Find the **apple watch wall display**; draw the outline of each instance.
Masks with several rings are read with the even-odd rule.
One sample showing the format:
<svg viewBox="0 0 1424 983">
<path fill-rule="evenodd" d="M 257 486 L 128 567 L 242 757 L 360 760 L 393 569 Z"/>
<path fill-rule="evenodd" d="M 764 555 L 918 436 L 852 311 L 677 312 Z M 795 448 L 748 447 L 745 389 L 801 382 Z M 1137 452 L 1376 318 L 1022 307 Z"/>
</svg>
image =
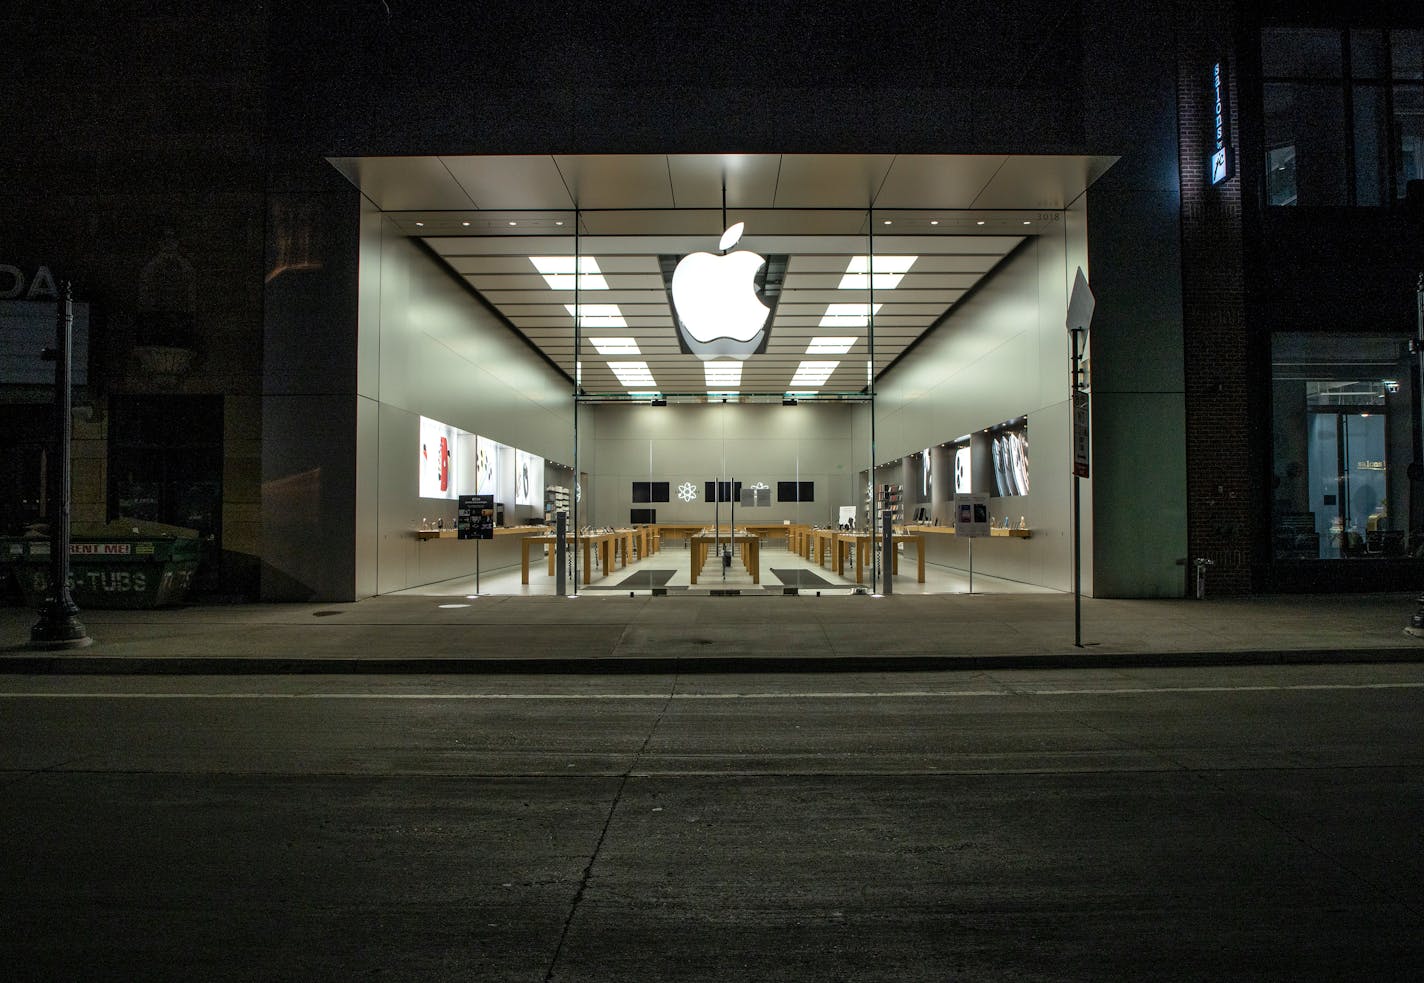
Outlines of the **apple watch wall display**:
<svg viewBox="0 0 1424 983">
<path fill-rule="evenodd" d="M 519 449 L 515 451 L 515 505 L 542 505 L 544 496 L 544 463 L 542 458 Z"/>
<path fill-rule="evenodd" d="M 477 495 L 496 495 L 497 465 L 497 443 L 487 438 L 479 436 L 476 440 L 476 471 Z"/>
</svg>

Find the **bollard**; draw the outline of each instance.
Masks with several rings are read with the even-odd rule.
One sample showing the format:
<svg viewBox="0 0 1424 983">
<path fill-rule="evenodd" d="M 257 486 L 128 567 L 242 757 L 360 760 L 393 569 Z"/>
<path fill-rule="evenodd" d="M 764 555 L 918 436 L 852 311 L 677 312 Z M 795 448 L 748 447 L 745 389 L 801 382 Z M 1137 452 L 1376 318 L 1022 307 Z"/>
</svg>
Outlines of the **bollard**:
<svg viewBox="0 0 1424 983">
<path fill-rule="evenodd" d="M 1404 633 L 1412 637 L 1424 639 L 1424 593 L 1416 598 L 1416 608 L 1410 619 L 1410 623 L 1404 629 Z"/>
<path fill-rule="evenodd" d="M 1214 561 L 1206 558 L 1199 557 L 1194 561 L 1195 567 L 1195 595 L 1196 599 L 1204 599 L 1206 588 L 1206 568 L 1214 565 Z"/>
</svg>

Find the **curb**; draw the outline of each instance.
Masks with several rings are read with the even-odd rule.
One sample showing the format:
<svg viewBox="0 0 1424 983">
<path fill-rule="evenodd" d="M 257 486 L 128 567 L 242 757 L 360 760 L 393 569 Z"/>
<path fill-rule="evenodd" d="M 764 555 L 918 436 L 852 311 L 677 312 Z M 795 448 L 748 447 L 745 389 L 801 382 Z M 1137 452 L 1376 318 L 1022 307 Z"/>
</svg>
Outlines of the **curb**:
<svg viewBox="0 0 1424 983">
<path fill-rule="evenodd" d="M 1259 665 L 1332 665 L 1382 663 L 1424 663 L 1424 647 L 1335 650 L 1254 650 L 1223 652 L 1119 653 L 1055 653 L 1004 655 L 848 656 L 746 656 L 510 659 L 469 657 L 435 658 L 128 657 L 79 655 L 0 655 L 0 675 L 130 675 L 137 676 L 236 675 L 533 675 L 811 673 L 1199 667 Z"/>
</svg>

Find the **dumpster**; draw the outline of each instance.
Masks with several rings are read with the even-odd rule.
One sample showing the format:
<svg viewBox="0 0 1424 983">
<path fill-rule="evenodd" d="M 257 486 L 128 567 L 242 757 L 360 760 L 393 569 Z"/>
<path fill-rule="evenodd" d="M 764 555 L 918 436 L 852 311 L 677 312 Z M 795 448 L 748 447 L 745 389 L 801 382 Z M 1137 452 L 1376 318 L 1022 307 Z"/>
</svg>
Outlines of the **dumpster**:
<svg viewBox="0 0 1424 983">
<path fill-rule="evenodd" d="M 70 594 L 79 608 L 151 608 L 179 603 L 186 597 L 194 581 L 200 554 L 200 541 L 195 537 L 106 534 L 72 539 L 70 546 Z M 12 537 L 0 539 L 0 562 L 11 571 L 27 606 L 36 607 L 44 602 L 50 587 L 50 541 L 46 538 Z"/>
</svg>

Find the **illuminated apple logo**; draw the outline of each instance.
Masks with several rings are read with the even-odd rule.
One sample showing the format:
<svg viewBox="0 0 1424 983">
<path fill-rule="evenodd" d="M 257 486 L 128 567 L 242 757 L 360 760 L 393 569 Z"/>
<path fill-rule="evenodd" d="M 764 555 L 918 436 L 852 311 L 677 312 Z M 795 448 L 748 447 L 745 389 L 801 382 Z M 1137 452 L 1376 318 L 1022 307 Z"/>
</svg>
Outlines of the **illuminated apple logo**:
<svg viewBox="0 0 1424 983">
<path fill-rule="evenodd" d="M 686 348 L 704 360 L 727 358 L 745 360 L 762 345 L 771 310 L 758 297 L 755 278 L 766 262 L 763 256 L 748 250 L 728 252 L 742 236 L 745 223 L 736 223 L 724 232 L 719 243 L 720 256 L 700 251 L 683 257 L 673 272 L 671 290 L 679 331 Z"/>
</svg>

